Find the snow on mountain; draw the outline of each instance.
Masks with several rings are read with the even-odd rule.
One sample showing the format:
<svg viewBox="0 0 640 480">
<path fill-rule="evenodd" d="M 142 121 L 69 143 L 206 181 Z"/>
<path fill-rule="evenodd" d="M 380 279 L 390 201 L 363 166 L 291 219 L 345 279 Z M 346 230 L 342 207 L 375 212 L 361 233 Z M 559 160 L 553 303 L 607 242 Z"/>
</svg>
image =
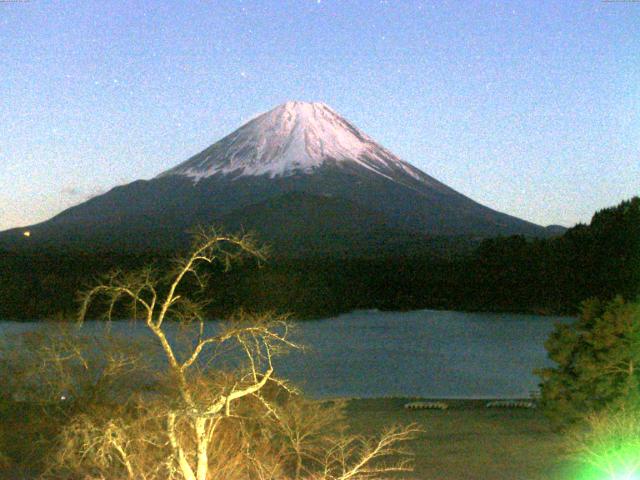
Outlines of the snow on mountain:
<svg viewBox="0 0 640 480">
<path fill-rule="evenodd" d="M 433 179 L 414 167 L 398 158 L 350 123 L 325 104 L 290 101 L 260 115 L 205 150 L 159 176 L 177 175 L 190 177 L 197 181 L 214 175 L 251 176 L 285 177 L 297 174 L 308 174 L 326 163 L 340 165 L 351 162 L 392 180 L 397 179 L 398 174 L 406 174 L 423 183 L 430 184 Z"/>
</svg>

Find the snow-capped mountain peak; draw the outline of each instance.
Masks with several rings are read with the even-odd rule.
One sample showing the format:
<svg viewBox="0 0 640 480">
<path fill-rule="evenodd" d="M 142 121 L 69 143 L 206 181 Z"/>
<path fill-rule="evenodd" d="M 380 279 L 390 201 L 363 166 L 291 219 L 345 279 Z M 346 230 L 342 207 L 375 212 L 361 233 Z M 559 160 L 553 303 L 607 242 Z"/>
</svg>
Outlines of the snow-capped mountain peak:
<svg viewBox="0 0 640 480">
<path fill-rule="evenodd" d="M 325 252 L 335 252 L 339 255 L 375 255 L 411 251 L 416 246 L 421 250 L 425 236 L 457 235 L 478 237 L 520 234 L 538 236 L 548 235 L 544 228 L 493 210 L 477 203 L 393 155 L 326 105 L 321 103 L 287 102 L 255 118 L 202 152 L 151 180 L 142 180 L 123 185 L 62 212 L 48 221 L 29 227 L 31 246 L 38 239 L 57 248 L 62 245 L 102 246 L 108 248 L 174 249 L 187 239 L 185 232 L 198 225 L 222 225 L 230 231 L 254 231 L 279 249 L 279 254 L 317 258 Z M 24 228 L 0 236 L 0 246 L 24 244 Z"/>
<path fill-rule="evenodd" d="M 198 154 L 159 176 L 176 175 L 187 176 L 197 180 L 217 175 L 277 177 L 311 173 L 326 162 L 337 165 L 352 162 L 392 180 L 400 171 L 426 183 L 430 178 L 382 147 L 326 105 L 318 102 L 289 101 L 253 119 L 232 133 Z"/>
</svg>

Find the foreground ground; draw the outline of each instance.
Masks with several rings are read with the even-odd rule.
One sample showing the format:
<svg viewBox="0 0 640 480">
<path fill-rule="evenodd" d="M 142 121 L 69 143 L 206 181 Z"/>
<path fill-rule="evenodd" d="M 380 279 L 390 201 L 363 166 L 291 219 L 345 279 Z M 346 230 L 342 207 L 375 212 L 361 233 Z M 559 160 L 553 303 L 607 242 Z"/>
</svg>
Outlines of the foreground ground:
<svg viewBox="0 0 640 480">
<path fill-rule="evenodd" d="M 409 400 L 397 399 L 348 400 L 345 414 L 352 432 L 374 437 L 386 426 L 415 423 L 423 432 L 407 447 L 415 453 L 415 471 L 404 478 L 431 480 L 554 480 L 594 480 L 602 477 L 590 475 L 570 462 L 563 453 L 563 438 L 553 431 L 539 410 L 515 409 L 487 409 L 484 401 L 448 401 L 449 408 L 445 411 L 433 410 L 406 410 L 402 407 Z M 35 438 L 49 427 L 39 422 L 38 408 L 0 403 L 0 423 L 0 450 L 13 459 L 24 461 L 31 456 L 35 464 L 42 460 L 42 452 Z M 4 468 L 0 460 L 0 479 L 33 478 L 22 469 Z"/>
<path fill-rule="evenodd" d="M 431 410 L 408 411 L 402 407 L 408 400 L 398 399 L 349 400 L 347 411 L 350 425 L 355 432 L 372 436 L 386 425 L 416 423 L 423 433 L 411 443 L 410 449 L 415 452 L 415 471 L 409 478 L 433 480 L 571 480 L 584 478 L 582 472 L 563 455 L 562 438 L 558 433 L 554 433 L 540 411 L 524 409 L 490 409 L 485 407 L 486 401 L 448 401 L 449 408 L 445 411 Z"/>
</svg>

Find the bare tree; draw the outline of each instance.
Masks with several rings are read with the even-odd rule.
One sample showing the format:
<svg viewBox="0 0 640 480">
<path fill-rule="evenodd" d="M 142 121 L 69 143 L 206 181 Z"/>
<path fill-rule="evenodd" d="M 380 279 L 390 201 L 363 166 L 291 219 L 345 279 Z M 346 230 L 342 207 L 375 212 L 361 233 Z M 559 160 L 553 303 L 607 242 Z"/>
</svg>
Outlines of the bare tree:
<svg viewBox="0 0 640 480">
<path fill-rule="evenodd" d="M 161 346 L 179 397 L 174 406 L 166 411 L 166 432 L 172 452 L 172 464 L 185 480 L 206 480 L 208 476 L 210 445 L 222 417 L 232 417 L 235 403 L 246 397 L 251 396 L 261 401 L 268 410 L 273 409 L 259 392 L 270 382 L 288 388 L 285 383 L 274 376 L 273 357 L 282 346 L 297 348 L 288 338 L 288 325 L 280 318 L 265 316 L 242 317 L 230 327 L 215 335 L 205 335 L 202 305 L 194 302 L 181 294 L 180 289 L 186 277 L 191 276 L 203 287 L 206 281 L 198 267 L 202 264 L 221 262 L 226 266 L 245 253 L 261 259 L 265 256 L 249 236 L 221 235 L 214 231 L 200 230 L 197 235 L 192 249 L 187 257 L 178 260 L 169 276 L 168 288 L 162 293 L 160 281 L 150 268 L 134 274 L 114 273 L 103 283 L 84 293 L 78 320 L 84 321 L 88 308 L 98 296 L 107 298 L 107 316 L 110 318 L 119 301 L 126 300 L 133 318 L 140 317 Z M 212 390 L 208 384 L 204 389 L 194 373 L 200 370 L 199 360 L 206 349 L 218 349 L 233 341 L 242 347 L 249 369 L 234 377 L 232 386 L 222 385 Z M 168 319 L 188 324 L 196 322 L 198 326 L 198 337 L 190 349 L 180 354 L 168 337 L 165 326 Z M 181 435 L 178 431 L 186 429 L 191 435 Z"/>
</svg>

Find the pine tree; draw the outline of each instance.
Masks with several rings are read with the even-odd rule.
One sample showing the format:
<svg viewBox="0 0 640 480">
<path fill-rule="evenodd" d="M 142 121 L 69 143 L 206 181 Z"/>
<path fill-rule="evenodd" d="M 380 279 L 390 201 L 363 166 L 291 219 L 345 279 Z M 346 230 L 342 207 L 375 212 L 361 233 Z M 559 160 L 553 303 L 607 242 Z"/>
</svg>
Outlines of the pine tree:
<svg viewBox="0 0 640 480">
<path fill-rule="evenodd" d="M 581 314 L 574 324 L 559 324 L 545 344 L 550 358 L 557 366 L 540 370 L 538 374 L 542 377 L 541 392 L 542 404 L 548 416 L 558 425 L 572 423 L 592 413 L 618 405 L 640 404 L 639 390 L 640 334 L 640 303 L 626 302 L 619 296 L 607 304 L 595 299 L 583 302 Z"/>
</svg>

